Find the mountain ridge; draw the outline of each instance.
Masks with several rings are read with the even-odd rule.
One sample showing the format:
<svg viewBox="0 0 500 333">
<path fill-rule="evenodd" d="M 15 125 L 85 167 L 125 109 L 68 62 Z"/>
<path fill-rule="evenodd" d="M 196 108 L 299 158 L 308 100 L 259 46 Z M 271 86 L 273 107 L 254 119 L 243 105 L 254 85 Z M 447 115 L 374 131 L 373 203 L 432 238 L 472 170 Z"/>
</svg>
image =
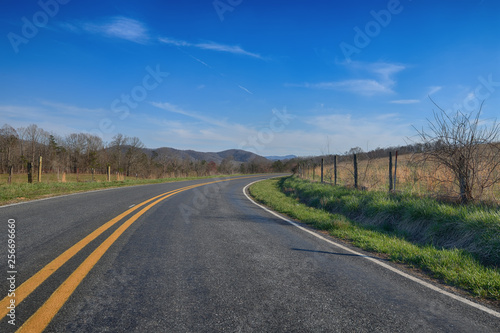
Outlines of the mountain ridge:
<svg viewBox="0 0 500 333">
<path fill-rule="evenodd" d="M 211 162 L 212 161 L 219 165 L 223 160 L 231 161 L 238 164 L 251 162 L 260 163 L 268 163 L 271 161 L 264 157 L 251 152 L 239 149 L 230 149 L 218 152 L 202 152 L 189 149 L 190 150 L 184 150 L 168 147 L 155 148 L 157 149 L 145 148 L 140 149 L 151 157 L 154 153 L 160 156 L 164 156 L 169 159 L 187 160 L 192 162 L 201 161 Z"/>
</svg>

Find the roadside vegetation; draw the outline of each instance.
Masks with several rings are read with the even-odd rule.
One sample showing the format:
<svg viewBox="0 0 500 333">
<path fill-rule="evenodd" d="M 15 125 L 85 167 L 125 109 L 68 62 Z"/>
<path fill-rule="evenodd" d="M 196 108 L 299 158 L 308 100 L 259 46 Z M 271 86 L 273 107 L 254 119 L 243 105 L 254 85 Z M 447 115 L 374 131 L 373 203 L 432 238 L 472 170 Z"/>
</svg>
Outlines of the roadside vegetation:
<svg viewBox="0 0 500 333">
<path fill-rule="evenodd" d="M 337 185 L 352 186 L 368 190 L 385 190 L 409 192 L 415 194 L 434 197 L 442 201 L 467 203 L 486 203 L 500 205 L 500 124 L 495 119 L 481 120 L 481 106 L 478 111 L 449 113 L 434 103 L 438 110 L 434 112 L 434 120 L 428 120 L 427 128 L 416 129 L 418 142 L 406 146 L 379 148 L 365 153 L 360 147 L 353 148 L 341 155 L 327 155 L 300 160 L 292 171 L 303 178 L 320 179 L 321 169 L 319 165 L 323 165 L 323 180 Z"/>
<path fill-rule="evenodd" d="M 92 175 L 80 175 L 80 179 L 88 179 L 83 181 L 77 181 L 73 179 L 66 182 L 48 181 L 39 183 L 15 182 L 11 184 L 4 183 L 0 183 L 0 205 L 8 204 L 37 199 L 67 194 L 96 190 L 110 188 L 139 185 L 171 182 L 200 179 L 216 178 L 215 176 L 195 177 L 168 178 L 156 179 L 144 179 L 129 177 L 126 180 L 124 176 L 120 180 L 104 181 L 106 175 L 99 175 L 102 177 L 95 177 L 99 180 L 92 181 Z M 224 177 L 222 174 L 216 177 Z"/>
<path fill-rule="evenodd" d="M 320 230 L 327 230 L 330 235 L 345 240 L 362 249 L 386 255 L 390 260 L 418 268 L 430 276 L 450 285 L 469 291 L 472 295 L 500 302 L 500 212 L 496 206 L 467 205 L 467 206 L 439 202 L 431 198 L 419 197 L 411 194 L 391 193 L 384 191 L 363 191 L 339 186 L 317 183 L 295 177 L 294 176 L 257 182 L 250 189 L 250 193 L 260 202 L 277 211 L 308 224 Z"/>
</svg>

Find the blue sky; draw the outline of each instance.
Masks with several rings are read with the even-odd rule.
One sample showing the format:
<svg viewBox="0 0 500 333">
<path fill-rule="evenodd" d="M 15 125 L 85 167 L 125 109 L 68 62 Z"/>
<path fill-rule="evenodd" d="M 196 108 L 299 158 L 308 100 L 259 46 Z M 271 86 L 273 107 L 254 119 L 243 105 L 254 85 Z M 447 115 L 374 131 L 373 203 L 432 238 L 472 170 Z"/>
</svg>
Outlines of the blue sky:
<svg viewBox="0 0 500 333">
<path fill-rule="evenodd" d="M 6 123 L 16 128 L 34 123 L 46 130 L 61 135 L 82 131 L 98 135 L 108 142 L 118 133 L 139 137 L 148 148 L 166 147 L 211 151 L 239 148 L 267 155 L 341 153 L 357 145 L 364 150 L 404 144 L 423 126 L 436 108 L 429 97 L 445 110 L 474 111 L 484 99 L 483 118 L 487 123 L 500 114 L 500 2 L 492 0 L 430 1 L 425 0 L 377 1 L 271 1 L 251 0 L 163 1 L 102 1 L 54 0 L 27 1 L 3 0 L 0 15 L 0 126 Z"/>
</svg>

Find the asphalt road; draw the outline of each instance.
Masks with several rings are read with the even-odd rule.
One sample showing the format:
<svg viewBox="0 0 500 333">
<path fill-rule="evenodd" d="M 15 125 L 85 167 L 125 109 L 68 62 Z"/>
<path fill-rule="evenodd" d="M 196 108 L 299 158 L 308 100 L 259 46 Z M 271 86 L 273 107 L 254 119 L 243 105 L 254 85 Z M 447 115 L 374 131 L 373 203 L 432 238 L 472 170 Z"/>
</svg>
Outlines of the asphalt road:
<svg viewBox="0 0 500 333">
<path fill-rule="evenodd" d="M 12 312 L 0 322 L 0 332 L 26 331 L 33 332 L 44 328 L 48 332 L 500 332 L 500 318 L 448 297 L 316 237 L 280 219 L 250 202 L 241 190 L 247 183 L 270 176 L 255 176 L 190 188 L 211 180 L 191 181 L 124 188 L 67 196 L 0 208 L 1 233 L 0 250 L 3 261 L 0 265 L 0 289 L 3 306 L 15 299 L 15 325 L 10 324 Z M 9 231 L 8 220 L 15 223 L 15 274 L 7 265 Z M 8 295 L 14 275 L 15 296 Z M 147 200 L 161 194 L 165 195 L 143 204 Z"/>
</svg>

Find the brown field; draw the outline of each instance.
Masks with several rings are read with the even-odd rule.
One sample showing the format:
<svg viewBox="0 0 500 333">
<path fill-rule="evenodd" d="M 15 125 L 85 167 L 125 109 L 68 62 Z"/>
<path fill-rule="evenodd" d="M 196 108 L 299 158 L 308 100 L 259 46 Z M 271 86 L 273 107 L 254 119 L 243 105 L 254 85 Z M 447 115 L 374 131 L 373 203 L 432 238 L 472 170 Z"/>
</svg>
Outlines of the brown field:
<svg viewBox="0 0 500 333">
<path fill-rule="evenodd" d="M 77 174 L 73 173 L 53 172 L 43 172 L 41 183 L 59 183 L 90 182 L 103 182 L 107 181 L 106 174 L 100 173 L 96 173 L 93 175 L 90 173 L 81 173 Z M 125 174 L 116 172 L 111 174 L 111 181 L 121 181 L 141 179 L 148 179 L 152 180 L 170 178 L 199 177 L 200 175 L 194 171 L 180 173 L 180 172 L 163 173 L 158 177 L 154 175 L 145 178 L 140 175 L 136 177 L 135 175 L 131 176 L 126 176 Z M 28 177 L 26 173 L 15 173 L 12 177 L 11 183 L 15 184 L 28 183 Z M 0 174 L 0 185 L 8 185 L 8 174 Z M 38 183 L 38 174 L 35 167 L 33 174 L 33 183 Z M 211 173 L 205 176 L 211 175 L 215 175 Z"/>
<path fill-rule="evenodd" d="M 97 182 L 102 182 L 106 181 L 106 174 L 93 174 L 95 175 L 84 173 L 79 174 L 69 173 L 42 173 L 42 183 L 70 182 L 90 182 L 93 180 Z M 27 174 L 13 174 L 12 180 L 12 184 L 26 183 L 28 180 Z M 136 179 L 136 177 L 127 177 L 122 174 L 115 174 L 117 173 L 111 175 L 111 180 L 114 181 L 115 180 L 120 181 L 127 180 Z M 8 174 L 0 174 L 0 185 L 7 184 L 8 182 Z M 37 173 L 33 173 L 33 182 L 36 183 L 38 182 L 38 177 Z"/>
<path fill-rule="evenodd" d="M 429 195 L 444 200 L 453 201 L 457 199 L 459 195 L 459 185 L 454 183 L 453 176 L 449 171 L 427 162 L 425 166 L 418 165 L 412 161 L 411 155 L 398 156 L 396 180 L 396 191 L 405 192 L 420 195 Z M 367 190 L 378 190 L 387 191 L 389 188 L 389 159 L 388 158 L 366 159 L 358 159 L 358 187 Z M 352 157 L 350 160 L 337 163 L 337 184 L 350 187 L 354 187 L 354 171 Z M 494 186 L 486 189 L 481 193 L 475 193 L 475 197 L 484 202 L 500 204 L 500 182 Z M 324 171 L 324 181 L 330 183 L 334 183 L 334 174 L 333 159 L 329 160 L 325 158 Z M 304 169 L 304 178 L 312 179 L 320 181 L 321 169 L 320 165 L 315 167 L 309 167 Z M 393 174 L 394 172 L 394 156 L 393 158 Z"/>
</svg>

